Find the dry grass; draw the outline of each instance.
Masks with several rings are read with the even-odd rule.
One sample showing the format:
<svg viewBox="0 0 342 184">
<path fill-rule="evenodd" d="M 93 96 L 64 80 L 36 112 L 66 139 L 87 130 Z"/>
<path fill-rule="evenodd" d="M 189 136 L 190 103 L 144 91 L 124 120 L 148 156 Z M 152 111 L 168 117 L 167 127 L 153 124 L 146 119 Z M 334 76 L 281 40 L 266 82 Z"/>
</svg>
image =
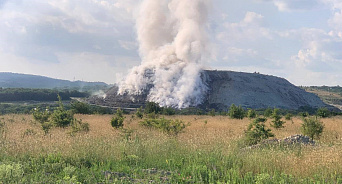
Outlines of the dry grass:
<svg viewBox="0 0 342 184">
<path fill-rule="evenodd" d="M 90 124 L 90 133 L 79 133 L 72 137 L 68 133 L 71 129 L 63 129 L 55 128 L 47 135 L 45 135 L 38 124 L 34 122 L 30 115 L 6 115 L 0 117 L 0 121 L 5 122 L 5 136 L 1 138 L 3 143 L 0 147 L 6 149 L 7 154 L 33 154 L 56 153 L 62 153 L 66 155 L 86 154 L 79 150 L 91 151 L 96 150 L 103 158 L 112 157 L 120 157 L 121 154 L 119 149 L 122 144 L 122 132 L 115 130 L 110 126 L 111 115 L 76 115 L 76 118 L 81 119 Z M 332 117 L 334 118 L 322 119 L 325 125 L 325 130 L 321 138 L 319 146 L 297 147 L 290 150 L 277 148 L 273 149 L 259 150 L 252 150 L 239 153 L 243 156 L 244 165 L 242 170 L 258 172 L 263 172 L 259 169 L 269 167 L 271 172 L 273 170 L 280 170 L 291 175 L 309 176 L 316 173 L 338 173 L 342 174 L 342 117 Z M 213 117 L 209 116 L 173 116 L 165 118 L 180 119 L 191 124 L 186 128 L 184 132 L 178 135 L 177 140 L 187 147 L 193 150 L 200 149 L 212 149 L 218 145 L 224 153 L 228 154 L 233 152 L 237 141 L 242 137 L 247 126 L 250 120 L 246 119 L 242 120 L 233 120 L 228 117 L 218 116 Z M 171 138 L 158 131 L 146 129 L 138 125 L 139 119 L 134 119 L 130 116 L 126 116 L 125 123 L 125 128 L 133 130 L 132 137 L 138 137 L 144 144 L 161 145 Z M 296 134 L 300 134 L 300 128 L 302 122 L 300 118 L 293 118 L 293 121 L 286 121 L 285 128 L 277 130 L 271 129 L 277 138 L 283 138 Z"/>
</svg>

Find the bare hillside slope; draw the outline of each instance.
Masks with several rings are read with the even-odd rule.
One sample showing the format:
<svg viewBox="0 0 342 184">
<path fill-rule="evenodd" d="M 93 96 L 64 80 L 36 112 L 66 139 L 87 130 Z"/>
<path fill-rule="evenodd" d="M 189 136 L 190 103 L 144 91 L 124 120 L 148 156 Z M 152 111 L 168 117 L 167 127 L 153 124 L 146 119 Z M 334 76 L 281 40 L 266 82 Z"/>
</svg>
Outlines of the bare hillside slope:
<svg viewBox="0 0 342 184">
<path fill-rule="evenodd" d="M 220 110 L 227 109 L 231 104 L 240 105 L 245 108 L 251 108 L 255 109 L 271 107 L 273 108 L 292 109 L 297 109 L 304 106 L 316 108 L 321 107 L 329 107 L 323 101 L 314 94 L 306 92 L 306 91 L 292 84 L 285 79 L 277 77 L 255 73 L 248 73 L 229 71 L 216 71 L 204 70 L 201 75 L 203 80 L 207 85 L 209 89 L 205 97 L 204 101 L 199 107 L 204 109 L 213 108 Z M 93 97 L 89 99 L 89 103 L 114 107 L 118 107 L 135 108 L 144 105 L 146 101 L 149 89 L 146 89 L 145 93 L 138 96 L 126 95 L 117 95 L 118 87 L 112 87 L 106 94 L 106 98 Z"/>
</svg>

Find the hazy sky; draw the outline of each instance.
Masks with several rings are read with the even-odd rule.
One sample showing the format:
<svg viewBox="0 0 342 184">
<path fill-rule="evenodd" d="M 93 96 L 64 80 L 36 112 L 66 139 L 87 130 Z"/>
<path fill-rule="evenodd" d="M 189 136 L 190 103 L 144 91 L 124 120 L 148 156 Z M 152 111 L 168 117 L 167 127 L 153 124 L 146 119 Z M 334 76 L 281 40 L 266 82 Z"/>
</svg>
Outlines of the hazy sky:
<svg viewBox="0 0 342 184">
<path fill-rule="evenodd" d="M 0 71 L 42 75 L 56 78 L 72 80 L 101 81 L 113 83 L 125 76 L 132 66 L 139 65 L 140 61 L 136 39 L 135 22 L 139 8 L 139 0 L 0 0 Z M 213 0 L 208 28 L 212 46 L 212 58 L 207 65 L 207 69 L 232 70 L 250 72 L 258 72 L 283 77 L 297 85 L 342 85 L 342 0 Z"/>
</svg>

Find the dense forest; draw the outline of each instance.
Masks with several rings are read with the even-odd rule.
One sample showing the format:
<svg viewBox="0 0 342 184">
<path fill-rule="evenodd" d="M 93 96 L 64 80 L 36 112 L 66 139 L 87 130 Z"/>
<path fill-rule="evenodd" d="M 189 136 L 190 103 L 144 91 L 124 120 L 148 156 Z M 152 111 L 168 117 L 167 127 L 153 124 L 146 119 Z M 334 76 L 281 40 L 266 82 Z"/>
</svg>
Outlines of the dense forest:
<svg viewBox="0 0 342 184">
<path fill-rule="evenodd" d="M 89 96 L 89 94 L 85 92 L 80 92 L 76 90 L 63 90 L 43 89 L 39 89 L 19 88 L 0 88 L 0 102 L 19 101 L 54 101 L 58 100 L 57 95 L 59 94 L 63 100 L 68 100 L 72 99 L 69 97 L 85 97 Z"/>
</svg>

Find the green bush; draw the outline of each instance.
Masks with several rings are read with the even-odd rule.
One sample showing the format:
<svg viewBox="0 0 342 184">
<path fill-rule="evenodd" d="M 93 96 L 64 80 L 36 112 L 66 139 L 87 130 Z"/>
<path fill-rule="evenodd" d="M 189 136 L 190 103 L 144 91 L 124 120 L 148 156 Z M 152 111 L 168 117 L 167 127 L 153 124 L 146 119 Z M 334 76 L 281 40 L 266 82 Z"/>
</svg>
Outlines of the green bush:
<svg viewBox="0 0 342 184">
<path fill-rule="evenodd" d="M 71 111 L 72 109 L 74 113 L 79 114 L 92 114 L 91 109 L 89 104 L 77 101 L 73 101 L 75 102 L 71 103 Z"/>
<path fill-rule="evenodd" d="M 78 132 L 89 132 L 90 128 L 89 127 L 89 123 L 83 122 L 81 118 L 80 120 L 75 119 L 74 120 L 71 127 L 72 127 L 72 132 L 71 130 L 70 135 L 73 135 Z"/>
<path fill-rule="evenodd" d="M 58 100 L 59 98 L 58 104 L 59 106 L 53 112 L 50 117 L 50 120 L 53 125 L 59 127 L 66 127 L 70 125 L 73 121 L 74 119 L 74 115 L 72 111 L 70 110 L 65 110 L 65 109 L 60 96 L 58 94 Z"/>
<path fill-rule="evenodd" d="M 291 113 L 287 113 L 285 116 L 286 121 L 287 120 L 291 120 L 293 116 Z"/>
<path fill-rule="evenodd" d="M 73 121 L 74 120 L 74 116 L 73 112 L 69 110 L 65 110 L 64 108 L 58 108 L 51 114 L 50 119 L 51 123 L 57 127 L 66 127 L 70 125 Z"/>
<path fill-rule="evenodd" d="M 271 125 L 273 127 L 277 129 L 285 127 L 282 125 L 286 122 L 282 121 L 281 120 L 282 116 L 280 115 L 279 110 L 280 109 L 274 109 L 271 116 L 273 119 Z"/>
<path fill-rule="evenodd" d="M 120 108 L 118 109 L 117 110 L 115 115 L 111 120 L 111 126 L 116 129 L 121 128 L 122 128 L 124 124 L 123 125 L 125 117 L 123 116 L 123 112 Z"/>
<path fill-rule="evenodd" d="M 234 104 L 232 104 L 229 109 L 229 110 L 228 114 L 230 118 L 237 119 L 243 119 L 245 116 L 245 110 L 240 106 L 238 107 Z"/>
<path fill-rule="evenodd" d="M 34 109 L 33 110 L 32 114 L 34 119 L 35 120 L 40 123 L 42 124 L 43 123 L 48 122 L 50 117 L 51 113 L 49 110 L 49 108 L 47 108 L 44 110 L 40 110 L 40 108 L 38 107 Z"/>
<path fill-rule="evenodd" d="M 319 108 L 316 113 L 316 115 L 322 118 L 326 118 L 331 116 L 331 112 L 326 108 L 325 107 L 323 108 Z"/>
<path fill-rule="evenodd" d="M 143 117 L 142 107 L 141 107 L 139 108 L 138 108 L 135 114 L 138 118 L 142 119 Z"/>
<path fill-rule="evenodd" d="M 187 125 L 182 121 L 180 120 L 170 120 L 162 118 L 158 119 L 145 119 L 145 120 L 140 122 L 139 124 L 143 126 L 159 129 L 166 133 L 170 135 L 175 135 L 179 134 L 182 130 L 186 128 Z"/>
<path fill-rule="evenodd" d="M 155 112 L 153 113 L 158 114 L 160 113 L 162 109 L 159 105 L 158 103 L 152 102 L 147 102 L 146 106 L 144 112 L 145 110 L 145 114 L 149 114 Z"/>
<path fill-rule="evenodd" d="M 252 119 L 257 117 L 257 114 L 255 110 L 253 109 L 248 109 L 247 116 L 249 119 Z"/>
<path fill-rule="evenodd" d="M 264 117 L 269 118 L 272 114 L 273 110 L 271 108 L 267 108 L 264 112 Z"/>
<path fill-rule="evenodd" d="M 165 115 L 175 115 L 176 113 L 175 109 L 171 107 L 166 107 L 162 108 L 162 114 Z"/>
<path fill-rule="evenodd" d="M 216 114 L 215 109 L 212 109 L 212 110 L 208 112 L 208 115 L 212 116 L 213 118 Z"/>
<path fill-rule="evenodd" d="M 268 120 L 265 118 L 257 118 L 251 122 L 248 126 L 247 130 L 245 132 L 245 143 L 248 145 L 252 145 L 256 144 L 265 139 L 267 139 L 270 137 L 274 137 L 274 135 L 275 134 L 271 133 L 271 130 L 266 128 L 265 123 Z"/>
<path fill-rule="evenodd" d="M 303 118 L 303 123 L 301 129 L 301 130 L 303 134 L 308 136 L 312 139 L 316 139 L 315 138 L 319 139 L 324 129 L 324 125 L 317 117 L 314 117 L 310 118 Z"/>
<path fill-rule="evenodd" d="M 311 115 L 307 112 L 300 112 L 297 114 L 303 118 L 308 117 Z"/>
<path fill-rule="evenodd" d="M 15 163 L 11 164 L 0 164 L 0 182 L 7 183 L 20 183 L 20 181 L 24 174 L 24 170 L 21 164 L 18 164 Z"/>
</svg>

